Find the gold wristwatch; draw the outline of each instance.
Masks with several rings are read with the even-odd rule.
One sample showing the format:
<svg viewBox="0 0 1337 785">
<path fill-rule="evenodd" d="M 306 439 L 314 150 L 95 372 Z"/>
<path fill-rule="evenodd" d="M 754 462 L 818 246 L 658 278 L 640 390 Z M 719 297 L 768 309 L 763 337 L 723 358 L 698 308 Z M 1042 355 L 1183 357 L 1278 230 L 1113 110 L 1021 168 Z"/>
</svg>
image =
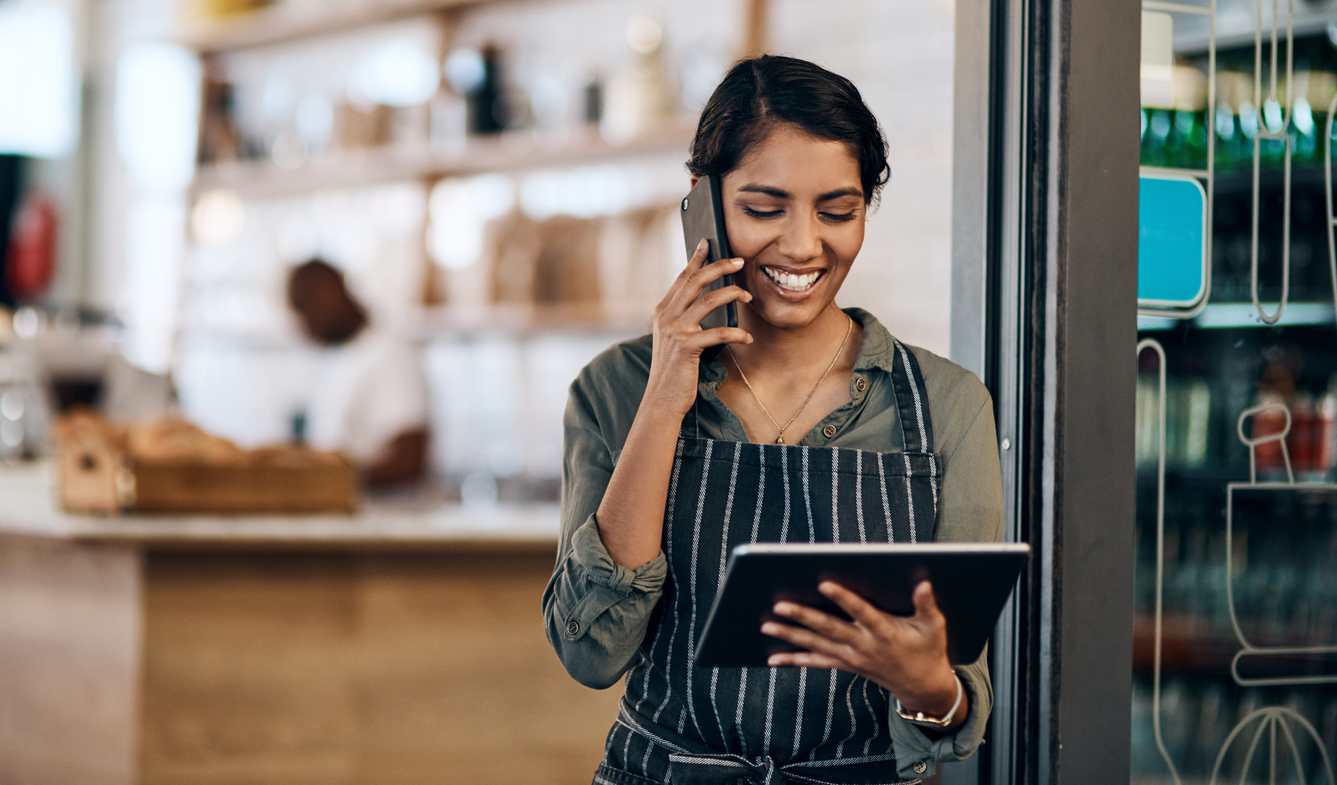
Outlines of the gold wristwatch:
<svg viewBox="0 0 1337 785">
<path fill-rule="evenodd" d="M 957 693 L 955 701 L 952 706 L 943 717 L 933 717 L 922 711 L 914 712 L 909 712 L 903 709 L 898 698 L 895 702 L 895 711 L 902 718 L 914 724 L 935 729 L 944 729 L 950 726 L 953 718 L 960 706 L 964 695 L 964 688 L 961 679 L 954 673 L 957 685 Z"/>
</svg>

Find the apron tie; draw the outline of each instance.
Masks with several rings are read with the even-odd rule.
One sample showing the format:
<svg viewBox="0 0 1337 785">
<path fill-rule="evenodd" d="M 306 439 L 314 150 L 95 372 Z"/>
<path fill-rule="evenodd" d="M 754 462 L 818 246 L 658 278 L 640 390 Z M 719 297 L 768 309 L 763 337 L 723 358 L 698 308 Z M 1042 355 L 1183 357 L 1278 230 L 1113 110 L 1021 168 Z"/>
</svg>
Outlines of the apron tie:
<svg viewBox="0 0 1337 785">
<path fill-rule="evenodd" d="M 728 754 L 700 754 L 672 753 L 669 757 L 670 781 L 676 785 L 732 785 L 744 783 L 748 785 L 781 785 L 787 781 L 783 776 L 784 767 L 778 767 L 771 756 L 759 756 L 749 760 L 741 756 Z"/>
</svg>

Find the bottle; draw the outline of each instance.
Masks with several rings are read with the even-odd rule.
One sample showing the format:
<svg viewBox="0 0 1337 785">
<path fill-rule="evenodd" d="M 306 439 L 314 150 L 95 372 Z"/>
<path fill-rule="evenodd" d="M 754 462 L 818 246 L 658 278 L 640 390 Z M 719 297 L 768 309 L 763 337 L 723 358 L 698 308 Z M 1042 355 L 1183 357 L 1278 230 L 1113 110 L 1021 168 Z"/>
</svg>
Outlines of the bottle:
<svg viewBox="0 0 1337 785">
<path fill-rule="evenodd" d="M 1172 118 L 1174 127 L 1169 143 L 1171 150 L 1170 165 L 1180 168 L 1201 169 L 1206 168 L 1206 136 L 1203 122 L 1204 112 L 1191 108 L 1182 108 L 1174 111 Z"/>
<path fill-rule="evenodd" d="M 1206 460 L 1208 450 L 1212 396 L 1210 386 L 1205 380 L 1197 379 L 1186 384 L 1183 391 L 1184 399 L 1183 413 L 1187 421 L 1184 436 L 1184 442 L 1182 459 L 1187 466 L 1196 467 L 1201 466 Z"/>
<path fill-rule="evenodd" d="M 1314 458 L 1314 449 L 1315 411 L 1312 397 L 1307 391 L 1297 390 L 1292 397 L 1290 408 L 1291 412 L 1291 428 L 1286 440 L 1293 472 L 1297 479 L 1304 479 L 1311 473 L 1316 462 Z"/>
<path fill-rule="evenodd" d="M 639 17 L 630 21 L 627 32 L 627 41 L 634 54 L 634 61 L 621 71 L 609 82 L 604 99 L 604 111 L 601 123 L 601 132 L 606 139 L 615 143 L 622 143 L 660 126 L 672 116 L 679 102 L 664 61 L 662 27 L 656 20 L 646 17 Z"/>
<path fill-rule="evenodd" d="M 598 73 L 593 73 L 585 86 L 583 93 L 583 118 L 586 125 L 598 126 L 603 116 L 604 90 L 603 80 Z"/>
<path fill-rule="evenodd" d="M 1337 463 L 1337 373 L 1330 378 L 1328 387 L 1316 408 L 1316 462 L 1315 469 L 1324 478 L 1331 479 L 1334 467 Z"/>
<path fill-rule="evenodd" d="M 1148 118 L 1147 131 L 1143 138 L 1142 153 L 1142 161 L 1144 165 L 1160 167 L 1171 166 L 1168 148 L 1169 138 L 1173 128 L 1169 110 L 1160 108 L 1147 109 Z"/>
<path fill-rule="evenodd" d="M 1237 120 L 1233 111 L 1228 103 L 1222 101 L 1216 106 L 1214 121 L 1214 131 L 1216 135 L 1216 140 L 1214 148 L 1214 163 L 1215 171 L 1219 173 L 1228 172 L 1237 165 L 1237 137 L 1242 135 L 1239 129 Z"/>
<path fill-rule="evenodd" d="M 1285 466 L 1281 440 L 1271 440 L 1259 444 L 1253 448 L 1256 468 L 1260 480 L 1265 475 L 1284 474 Z M 1253 415 L 1251 424 L 1250 437 L 1256 440 L 1282 433 L 1285 427 L 1286 415 L 1280 408 L 1270 408 Z M 1267 390 L 1259 393 L 1258 405 L 1277 403 L 1284 405 L 1285 401 L 1276 391 Z"/>
<path fill-rule="evenodd" d="M 468 86 L 465 91 L 469 133 L 476 135 L 487 135 L 501 132 L 505 127 L 504 106 L 502 100 L 502 88 L 500 58 L 499 50 L 493 44 L 487 44 L 478 54 L 481 64 L 481 73 L 474 83 Z"/>
</svg>

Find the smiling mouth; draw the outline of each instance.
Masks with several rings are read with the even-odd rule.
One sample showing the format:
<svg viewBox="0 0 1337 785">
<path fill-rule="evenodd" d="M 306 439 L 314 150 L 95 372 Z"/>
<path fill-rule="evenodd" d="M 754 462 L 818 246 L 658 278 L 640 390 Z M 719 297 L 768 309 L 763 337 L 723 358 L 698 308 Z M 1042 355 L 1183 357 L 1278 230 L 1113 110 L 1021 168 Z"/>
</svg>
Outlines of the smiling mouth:
<svg viewBox="0 0 1337 785">
<path fill-rule="evenodd" d="M 802 292 L 811 288 L 821 277 L 825 271 L 819 270 L 801 275 L 772 269 L 766 266 L 760 266 L 761 271 L 782 289 L 789 291 Z"/>
</svg>

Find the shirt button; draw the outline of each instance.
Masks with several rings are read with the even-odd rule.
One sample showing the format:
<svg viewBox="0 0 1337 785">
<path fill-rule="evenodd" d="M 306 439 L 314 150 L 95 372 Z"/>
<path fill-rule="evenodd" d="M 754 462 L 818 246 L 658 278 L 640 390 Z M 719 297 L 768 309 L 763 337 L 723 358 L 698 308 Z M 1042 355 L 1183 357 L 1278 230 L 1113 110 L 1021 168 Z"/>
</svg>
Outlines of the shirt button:
<svg viewBox="0 0 1337 785">
<path fill-rule="evenodd" d="M 913 770 L 918 774 L 922 774 L 926 772 L 928 766 L 926 762 L 921 760 L 917 762 L 913 765 Z"/>
<path fill-rule="evenodd" d="M 837 430 L 835 426 L 829 424 L 823 428 L 823 433 L 825 437 L 829 439 L 835 437 Z"/>
<path fill-rule="evenodd" d="M 568 635 L 574 637 L 580 632 L 580 626 L 577 621 L 571 620 L 566 626 L 566 631 Z"/>
<path fill-rule="evenodd" d="M 858 377 L 855 382 L 855 387 L 858 392 L 863 392 L 866 390 L 867 384 L 866 380 L 862 377 Z"/>
</svg>

